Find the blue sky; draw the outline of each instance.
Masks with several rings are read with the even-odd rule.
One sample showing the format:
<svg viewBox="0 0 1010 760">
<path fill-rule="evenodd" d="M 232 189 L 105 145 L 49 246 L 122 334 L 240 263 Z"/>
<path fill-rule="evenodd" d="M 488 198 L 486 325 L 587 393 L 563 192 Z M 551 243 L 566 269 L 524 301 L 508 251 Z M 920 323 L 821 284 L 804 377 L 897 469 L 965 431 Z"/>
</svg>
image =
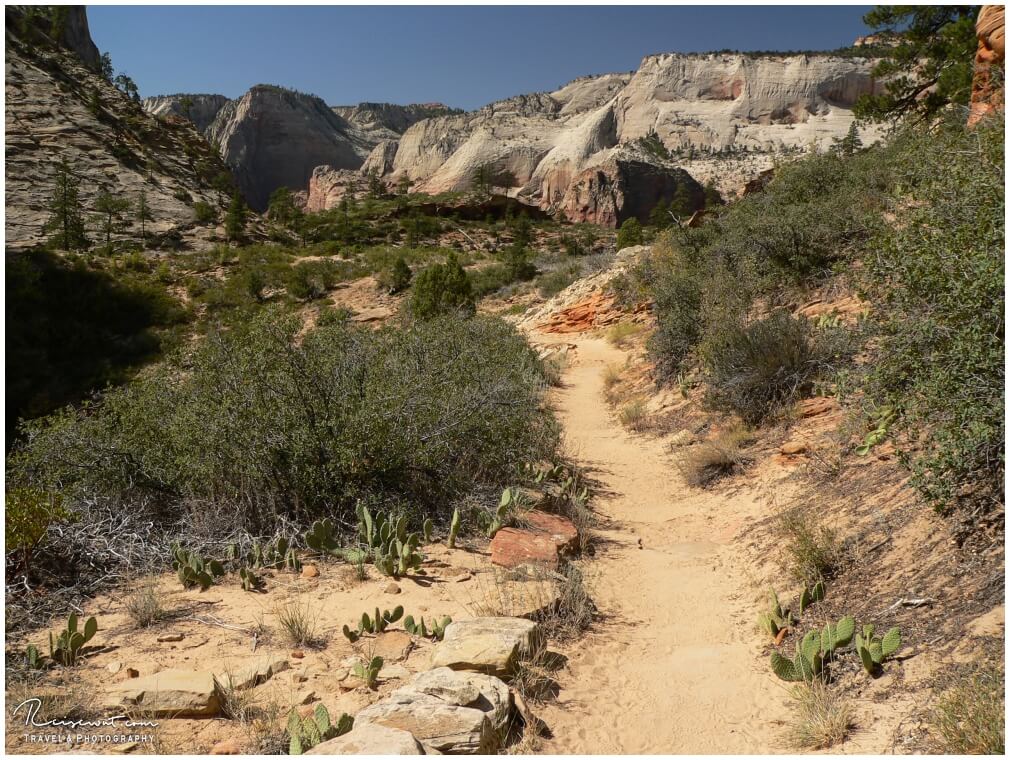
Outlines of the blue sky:
<svg viewBox="0 0 1010 760">
<path fill-rule="evenodd" d="M 860 19 L 870 6 L 689 7 L 541 6 L 486 7 L 434 6 L 374 7 L 348 6 L 88 6 L 91 33 L 100 50 L 111 54 L 115 68 L 132 76 L 144 96 L 180 92 L 213 92 L 236 98 L 256 83 L 277 84 L 316 94 L 332 105 L 372 101 L 401 103 L 438 102 L 469 109 L 515 94 L 553 89 L 580 75 L 635 70 L 644 55 L 662 52 L 695 52 L 726 48 L 746 50 L 830 49 L 847 45 L 866 30 Z"/>
</svg>

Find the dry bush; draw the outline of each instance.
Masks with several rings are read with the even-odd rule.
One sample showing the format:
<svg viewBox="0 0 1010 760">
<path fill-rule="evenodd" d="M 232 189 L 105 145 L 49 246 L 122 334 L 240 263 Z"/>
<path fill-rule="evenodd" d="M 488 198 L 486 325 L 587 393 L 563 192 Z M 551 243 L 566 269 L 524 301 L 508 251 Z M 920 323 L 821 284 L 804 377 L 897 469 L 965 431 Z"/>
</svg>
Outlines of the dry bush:
<svg viewBox="0 0 1010 760">
<path fill-rule="evenodd" d="M 549 385 L 553 387 L 560 387 L 562 384 L 564 372 L 568 365 L 568 358 L 567 354 L 555 353 L 543 358 L 542 363 L 544 375 Z"/>
<path fill-rule="evenodd" d="M 834 574 L 841 556 L 840 546 L 834 532 L 828 528 L 819 524 L 811 511 L 801 508 L 794 508 L 783 514 L 779 521 L 779 529 L 784 538 L 788 569 L 796 580 L 806 585 L 811 585 Z"/>
<path fill-rule="evenodd" d="M 791 691 L 794 713 L 790 728 L 790 741 L 798 749 L 826 749 L 842 742 L 854 726 L 853 714 L 849 704 L 825 683 L 816 680 L 807 684 L 798 685 Z"/>
<path fill-rule="evenodd" d="M 649 425 L 649 415 L 646 403 L 644 399 L 639 398 L 633 400 L 621 408 L 618 416 L 622 425 L 637 432 L 641 432 L 647 429 Z"/>
<path fill-rule="evenodd" d="M 296 600 L 291 600 L 277 607 L 276 614 L 279 622 L 290 644 L 312 646 L 317 640 L 317 629 L 318 615 L 313 612 L 308 604 L 303 605 Z"/>
<path fill-rule="evenodd" d="M 155 580 L 149 578 L 140 582 L 139 586 L 124 598 L 124 609 L 137 628 L 146 628 L 169 617 L 171 613 L 162 605 L 162 596 Z"/>
<path fill-rule="evenodd" d="M 752 439 L 752 434 L 742 428 L 733 428 L 717 435 L 712 439 L 690 447 L 685 452 L 678 465 L 687 483 L 696 487 L 706 487 L 723 477 L 743 470 L 750 460 L 741 448 Z"/>
<path fill-rule="evenodd" d="M 942 694 L 929 719 L 929 726 L 938 739 L 937 752 L 948 754 L 985 754 L 1004 755 L 1005 748 L 1004 670 L 996 664 L 962 672 L 949 689 Z"/>
<path fill-rule="evenodd" d="M 606 335 L 608 342 L 617 347 L 625 347 L 631 340 L 635 336 L 641 333 L 645 329 L 642 325 L 632 322 L 621 322 L 608 329 Z"/>
</svg>

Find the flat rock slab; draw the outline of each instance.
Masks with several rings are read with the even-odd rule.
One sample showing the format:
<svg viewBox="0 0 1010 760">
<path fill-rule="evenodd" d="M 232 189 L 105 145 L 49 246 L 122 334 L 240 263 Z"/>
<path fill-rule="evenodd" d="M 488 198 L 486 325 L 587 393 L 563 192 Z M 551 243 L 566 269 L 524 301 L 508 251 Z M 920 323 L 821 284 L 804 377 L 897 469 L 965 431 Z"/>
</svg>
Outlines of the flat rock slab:
<svg viewBox="0 0 1010 760">
<path fill-rule="evenodd" d="M 500 677 L 512 675 L 522 654 L 533 651 L 538 625 L 534 622 L 523 618 L 505 617 L 487 617 L 454 622 L 447 626 L 443 641 L 438 644 L 432 653 L 431 664 L 433 668 L 448 667 L 454 670 L 464 670 L 480 672 Z"/>
<path fill-rule="evenodd" d="M 166 670 L 155 674 L 110 685 L 107 689 L 105 706 L 112 709 L 125 708 L 145 716 L 186 717 L 208 717 L 217 715 L 220 709 L 220 696 L 214 674 L 200 671 Z"/>
<path fill-rule="evenodd" d="M 346 734 L 321 743 L 304 753 L 308 755 L 420 755 L 425 754 L 424 748 L 410 732 L 376 723 L 363 723 L 356 720 L 353 729 Z"/>
<path fill-rule="evenodd" d="M 550 537 L 555 543 L 559 552 L 565 554 L 577 551 L 579 547 L 579 534 L 575 525 L 568 519 L 562 516 L 537 510 L 531 510 L 523 515 L 522 519 L 527 523 L 530 529 L 541 533 Z"/>
<path fill-rule="evenodd" d="M 407 658 L 413 647 L 413 637 L 405 631 L 396 630 L 383 632 L 367 642 L 363 648 L 368 648 L 373 656 L 381 656 L 384 661 L 389 663 L 402 661 Z"/>
<path fill-rule="evenodd" d="M 503 732 L 499 730 L 507 721 L 511 708 L 511 698 L 507 685 L 497 678 L 477 673 L 458 673 L 448 668 L 440 668 L 418 675 L 409 683 L 393 692 L 389 696 L 359 712 L 355 718 L 355 731 L 369 722 L 411 733 L 429 753 L 468 754 L 491 754 L 499 748 Z"/>
<path fill-rule="evenodd" d="M 289 669 L 289 663 L 286 657 L 278 656 L 263 656 L 232 673 L 226 672 L 215 675 L 222 687 L 241 690 L 254 687 L 267 681 L 275 674 Z"/>
<path fill-rule="evenodd" d="M 544 566 L 552 570 L 557 568 L 559 561 L 558 545 L 549 535 L 533 530 L 506 527 L 498 530 L 490 544 L 491 562 L 502 567 L 512 568 L 525 564 L 535 564 Z"/>
</svg>

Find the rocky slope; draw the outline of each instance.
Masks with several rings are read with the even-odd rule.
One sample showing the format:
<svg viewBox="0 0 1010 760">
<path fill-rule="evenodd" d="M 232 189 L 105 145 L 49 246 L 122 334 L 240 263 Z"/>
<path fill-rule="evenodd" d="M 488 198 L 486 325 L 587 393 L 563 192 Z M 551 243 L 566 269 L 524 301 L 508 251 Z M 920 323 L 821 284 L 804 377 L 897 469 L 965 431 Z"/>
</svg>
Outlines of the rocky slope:
<svg viewBox="0 0 1010 760">
<path fill-rule="evenodd" d="M 149 97 L 142 100 L 144 110 L 157 116 L 171 115 L 189 119 L 200 132 L 205 132 L 223 107 L 230 102 L 228 98 L 222 95 L 212 94 L 179 94 Z"/>
<path fill-rule="evenodd" d="M 48 36 L 49 22 L 24 23 L 24 11 L 10 6 L 6 10 L 5 128 L 6 132 L 6 240 L 8 248 L 25 248 L 42 242 L 57 165 L 65 158 L 80 181 L 80 192 L 87 219 L 92 213 L 96 197 L 104 190 L 135 203 L 144 191 L 153 219 L 145 227 L 168 245 L 202 232 L 194 224 L 193 202 L 200 200 L 217 206 L 223 199 L 215 187 L 228 186 L 232 180 L 219 156 L 187 121 L 152 116 L 96 72 L 100 56 L 89 35 L 83 8 L 70 8 L 59 46 Z M 132 223 L 120 236 L 138 237 Z"/>
</svg>

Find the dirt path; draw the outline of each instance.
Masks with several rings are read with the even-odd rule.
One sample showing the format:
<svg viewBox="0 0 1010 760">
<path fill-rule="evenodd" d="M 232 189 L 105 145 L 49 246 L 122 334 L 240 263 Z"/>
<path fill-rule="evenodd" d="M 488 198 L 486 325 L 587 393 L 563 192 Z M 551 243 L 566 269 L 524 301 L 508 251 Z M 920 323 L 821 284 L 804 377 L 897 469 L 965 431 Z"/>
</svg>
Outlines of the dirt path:
<svg viewBox="0 0 1010 760">
<path fill-rule="evenodd" d="M 570 449 L 602 484 L 594 504 L 601 518 L 594 559 L 585 564 L 601 619 L 588 636 L 564 653 L 569 657 L 558 701 L 547 708 L 542 716 L 554 735 L 543 750 L 552 753 L 769 753 L 781 750 L 781 720 L 785 713 L 785 689 L 767 670 L 755 629 L 748 559 L 732 540 L 742 524 L 763 512 L 752 491 L 733 497 L 716 497 L 686 488 L 666 445 L 659 439 L 626 433 L 603 400 L 603 371 L 608 364 L 624 361 L 625 354 L 600 339 L 564 335 L 563 340 L 578 346 L 556 401 Z M 535 335 L 537 342 L 551 342 L 554 336 Z"/>
</svg>

